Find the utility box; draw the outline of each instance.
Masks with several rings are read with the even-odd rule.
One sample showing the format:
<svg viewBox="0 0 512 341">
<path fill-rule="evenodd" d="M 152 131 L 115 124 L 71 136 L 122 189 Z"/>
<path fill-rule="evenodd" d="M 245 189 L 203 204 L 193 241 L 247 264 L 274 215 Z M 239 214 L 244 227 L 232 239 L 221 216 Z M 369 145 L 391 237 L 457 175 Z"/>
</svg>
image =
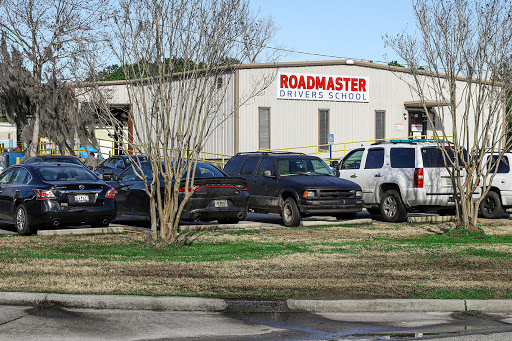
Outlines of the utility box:
<svg viewBox="0 0 512 341">
<path fill-rule="evenodd" d="M 21 163 L 21 161 L 25 155 L 25 154 L 24 150 L 23 152 L 7 152 L 3 154 L 4 156 L 4 169 L 14 164 Z"/>
</svg>

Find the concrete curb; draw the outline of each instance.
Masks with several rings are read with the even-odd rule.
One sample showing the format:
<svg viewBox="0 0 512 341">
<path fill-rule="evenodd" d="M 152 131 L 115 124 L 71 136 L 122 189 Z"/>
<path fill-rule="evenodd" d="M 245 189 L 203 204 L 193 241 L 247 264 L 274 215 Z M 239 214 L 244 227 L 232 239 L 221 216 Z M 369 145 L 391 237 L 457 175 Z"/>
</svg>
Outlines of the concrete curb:
<svg viewBox="0 0 512 341">
<path fill-rule="evenodd" d="M 486 313 L 512 313 L 512 300 L 467 300 L 457 299 L 453 300 L 427 299 L 386 299 L 364 300 L 302 300 L 292 299 L 284 300 L 225 299 L 193 297 L 157 296 L 135 296 L 54 294 L 11 292 L 0 292 L 0 305 L 30 306 L 37 305 L 52 305 L 70 308 L 138 310 L 185 311 L 234 312 L 242 313 L 247 312 L 275 313 L 282 312 L 310 312 L 314 313 L 339 312 L 451 312 L 478 311 Z"/>
<path fill-rule="evenodd" d="M 408 223 L 435 223 L 448 222 L 452 222 L 456 221 L 456 217 L 454 216 L 425 216 L 421 217 L 409 217 L 407 220 Z"/>
<path fill-rule="evenodd" d="M 235 224 L 226 224 L 204 225 L 179 225 L 179 232 L 186 232 L 203 231 L 226 230 L 230 230 L 253 229 L 259 229 L 264 224 L 258 223 L 241 223 Z"/>
<path fill-rule="evenodd" d="M 315 221 L 301 221 L 300 226 L 305 227 L 326 226 L 332 226 L 353 225 L 371 225 L 373 221 L 372 219 L 366 218 L 364 219 L 340 220 L 334 221 L 327 220 Z"/>
<path fill-rule="evenodd" d="M 409 299 L 377 299 L 375 300 L 288 300 L 288 307 L 293 311 L 324 312 L 425 312 L 429 311 L 444 312 L 461 312 L 465 311 L 465 300 Z M 510 306 L 512 309 L 512 300 Z"/>
<path fill-rule="evenodd" d="M 106 234 L 119 234 L 124 233 L 124 227 L 118 226 L 113 227 L 93 228 L 70 229 L 48 230 L 41 230 L 37 231 L 37 235 L 40 236 L 75 235 L 83 235 Z"/>
</svg>

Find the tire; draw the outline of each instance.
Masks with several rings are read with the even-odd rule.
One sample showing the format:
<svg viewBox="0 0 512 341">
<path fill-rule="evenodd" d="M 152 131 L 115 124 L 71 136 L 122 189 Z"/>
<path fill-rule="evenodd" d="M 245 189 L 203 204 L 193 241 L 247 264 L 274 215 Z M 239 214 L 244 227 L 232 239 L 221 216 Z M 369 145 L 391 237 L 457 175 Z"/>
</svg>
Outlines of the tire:
<svg viewBox="0 0 512 341">
<path fill-rule="evenodd" d="M 217 219 L 218 223 L 221 224 L 237 224 L 239 221 L 239 219 L 235 218 L 224 218 L 220 219 Z"/>
<path fill-rule="evenodd" d="M 485 198 L 484 198 L 480 204 L 480 209 L 481 213 L 484 218 L 495 219 L 502 218 L 504 214 L 504 210 L 502 206 L 499 194 L 493 191 L 489 191 Z"/>
<path fill-rule="evenodd" d="M 292 198 L 287 198 L 284 202 L 282 207 L 282 211 L 281 215 L 285 226 L 289 227 L 298 226 L 302 218 L 297 205 L 294 199 Z"/>
<path fill-rule="evenodd" d="M 381 200 L 380 205 L 380 212 L 382 217 L 384 221 L 391 222 L 401 222 L 406 221 L 407 217 L 407 212 L 403 203 L 400 196 L 396 190 L 387 190 L 384 194 Z"/>
<path fill-rule="evenodd" d="M 357 213 L 343 213 L 345 214 L 340 214 L 336 215 L 336 219 L 339 220 L 345 220 L 356 219 L 357 217 Z"/>
<path fill-rule="evenodd" d="M 367 211 L 370 215 L 375 216 L 379 216 L 381 213 L 380 208 L 366 208 Z"/>
<path fill-rule="evenodd" d="M 15 223 L 16 229 L 19 235 L 28 235 L 33 234 L 35 230 L 30 227 L 30 225 L 26 209 L 24 205 L 22 204 L 21 204 L 16 207 L 15 214 Z"/>
</svg>

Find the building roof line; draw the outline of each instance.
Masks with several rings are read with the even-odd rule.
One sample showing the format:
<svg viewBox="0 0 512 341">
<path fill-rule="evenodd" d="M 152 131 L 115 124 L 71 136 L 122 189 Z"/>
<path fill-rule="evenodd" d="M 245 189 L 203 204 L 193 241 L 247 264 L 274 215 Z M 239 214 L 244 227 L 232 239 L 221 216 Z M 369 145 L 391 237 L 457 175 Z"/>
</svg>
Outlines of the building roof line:
<svg viewBox="0 0 512 341">
<path fill-rule="evenodd" d="M 388 65 L 349 59 L 345 59 L 343 60 L 304 61 L 294 62 L 253 63 L 255 64 L 243 64 L 233 65 L 229 67 L 223 67 L 224 72 L 231 70 L 244 70 L 255 69 L 274 68 L 278 69 L 282 68 L 301 67 L 324 66 L 335 66 L 339 65 L 356 66 L 409 74 L 413 74 L 413 71 L 409 68 Z M 99 81 L 97 85 L 101 86 L 124 85 L 128 82 L 140 82 L 141 79 L 129 80 Z M 414 70 L 418 75 L 443 78 L 448 78 L 447 74 L 423 70 Z M 456 76 L 456 80 L 461 81 L 467 81 L 472 78 L 461 76 Z M 498 83 L 494 83 L 491 81 L 483 81 L 482 83 L 489 85 L 501 85 Z M 473 81 L 478 82 L 477 80 L 473 79 Z"/>
</svg>

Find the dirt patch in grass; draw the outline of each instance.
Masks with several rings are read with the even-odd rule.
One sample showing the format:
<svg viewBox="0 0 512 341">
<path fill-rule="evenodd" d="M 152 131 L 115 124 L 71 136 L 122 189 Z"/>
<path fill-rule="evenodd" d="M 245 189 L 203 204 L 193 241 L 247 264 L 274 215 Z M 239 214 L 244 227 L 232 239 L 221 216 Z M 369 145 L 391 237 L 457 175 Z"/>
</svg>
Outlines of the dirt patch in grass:
<svg viewBox="0 0 512 341">
<path fill-rule="evenodd" d="M 221 297 L 251 297 L 337 299 L 382 298 L 388 297 L 403 298 L 509 298 L 512 294 L 512 248 L 511 225 L 507 220 L 482 225 L 489 239 L 485 240 L 464 239 L 456 242 L 443 237 L 442 233 L 448 226 L 431 224 L 401 225 L 375 224 L 370 226 L 281 229 L 264 229 L 256 231 L 203 232 L 182 234 L 182 247 L 154 247 L 146 243 L 144 235 L 136 234 L 93 236 L 34 237 L 12 237 L 0 238 L 0 290 L 12 291 L 109 294 L 166 295 Z"/>
</svg>

